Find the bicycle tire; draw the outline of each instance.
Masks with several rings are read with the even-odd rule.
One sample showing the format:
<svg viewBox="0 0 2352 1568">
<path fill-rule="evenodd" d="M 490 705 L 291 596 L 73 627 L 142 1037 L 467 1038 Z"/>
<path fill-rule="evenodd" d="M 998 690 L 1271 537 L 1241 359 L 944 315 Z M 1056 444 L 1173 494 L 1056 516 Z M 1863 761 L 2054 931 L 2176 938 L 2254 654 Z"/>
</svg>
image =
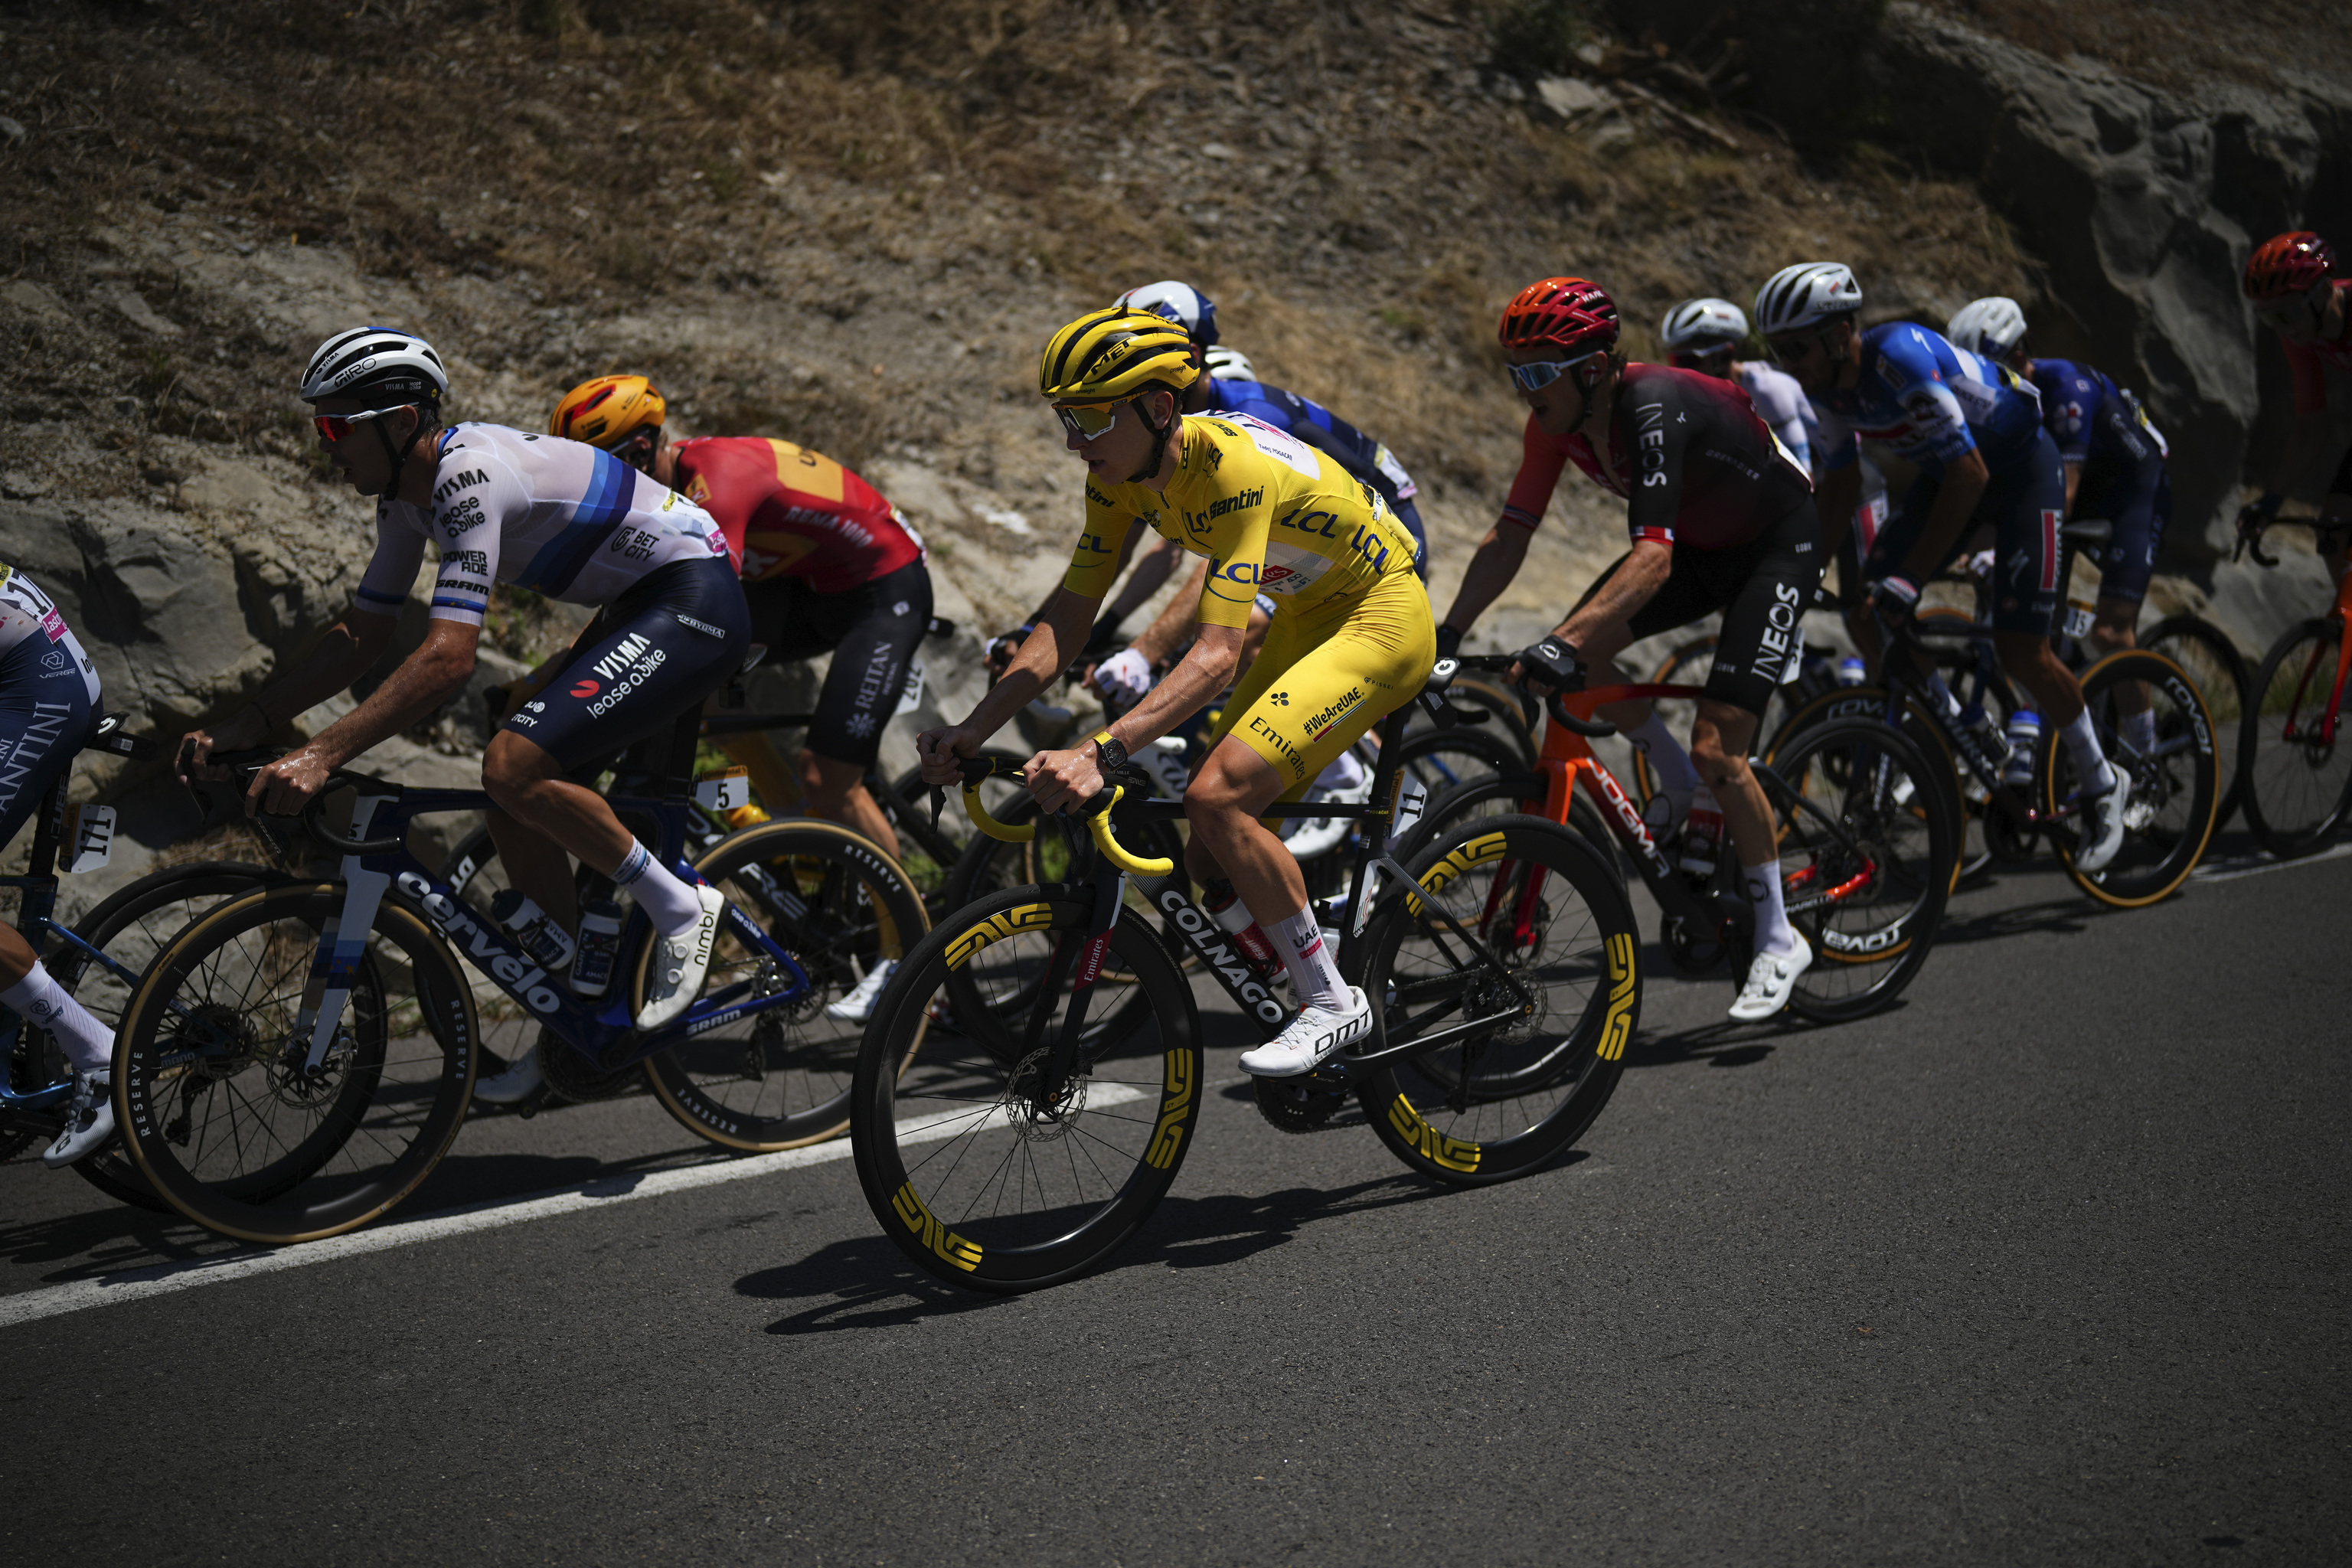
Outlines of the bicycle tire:
<svg viewBox="0 0 2352 1568">
<path fill-rule="evenodd" d="M 1504 736 L 1489 733 L 1486 729 L 1460 725 L 1448 729 L 1427 729 L 1411 732 L 1396 742 L 1393 763 L 1400 772 L 1419 781 L 1433 797 L 1470 779 L 1522 769 L 1528 764 L 1517 745 Z"/>
<path fill-rule="evenodd" d="M 883 994 L 860 1049 L 850 1124 L 860 1185 L 882 1230 L 914 1265 L 940 1281 L 982 1293 L 1016 1293 L 1056 1285 L 1102 1265 L 1140 1229 L 1179 1173 L 1200 1112 L 1204 1059 L 1191 992 L 1159 936 L 1132 909 L 1123 910 L 1109 931 L 1108 952 L 1148 1005 L 1132 1030 L 1090 1014 L 1081 1045 L 1081 1069 L 1053 1106 L 1041 1110 L 1021 1087 L 1034 1082 L 1037 1053 L 1050 1048 L 1068 1017 L 1059 993 L 1039 1032 L 1007 1044 L 992 1030 L 967 1035 L 944 994 L 949 973 L 986 965 L 982 984 L 1038 992 L 1019 972 L 1046 965 L 1059 943 L 1084 941 L 1092 921 L 1092 899 L 1034 886 L 992 894 L 941 922 L 912 951 Z M 1006 1138 L 1001 1156 L 988 1143 Z"/>
<path fill-rule="evenodd" d="M 1529 1174 L 1558 1160 L 1588 1130 L 1613 1093 L 1640 1010 L 1639 941 L 1630 900 L 1607 862 L 1580 835 L 1543 818 L 1521 815 L 1477 820 L 1434 838 L 1408 867 L 1420 890 L 1390 892 L 1369 925 L 1350 977 L 1375 1004 L 1374 1048 L 1477 1020 L 1456 1020 L 1461 1008 L 1494 1006 L 1497 1026 L 1440 1044 L 1426 1054 L 1375 1063 L 1356 1077 L 1358 1100 L 1382 1143 L 1407 1167 L 1448 1185 L 1486 1185 Z M 1460 937 L 1432 912 L 1439 904 L 1487 949 L 1492 958 L 1464 961 Z M 1532 1019 L 1514 1006 L 1510 984 L 1535 981 Z"/>
<path fill-rule="evenodd" d="M 879 961 L 901 960 L 929 928 L 921 896 L 908 873 L 870 841 L 835 824 L 796 818 L 761 824 L 730 836 L 696 863 L 698 874 L 756 920 L 807 973 L 813 989 L 803 1001 L 699 1034 L 646 1060 L 643 1072 L 657 1100 L 682 1124 L 713 1143 L 745 1152 L 775 1152 L 825 1141 L 845 1129 L 864 1020 L 835 1019 L 824 1009 L 854 988 Z M 758 973 L 762 964 L 723 931 L 711 959 L 709 986 Z M 632 969 L 631 1011 L 641 1005 L 653 942 L 646 942 Z"/>
<path fill-rule="evenodd" d="M 2238 774 L 2243 784 L 2242 805 L 2249 826 L 2265 850 L 2284 860 L 2315 853 L 2327 843 L 2352 806 L 2352 734 L 2322 744 L 2313 732 L 2313 717 L 2326 713 L 2340 653 L 2341 623 L 2329 616 L 2305 621 L 2284 634 L 2267 653 L 2251 684 L 2251 718 L 2241 729 Z"/>
<path fill-rule="evenodd" d="M 1433 800 L 1394 853 L 1397 859 L 1408 865 L 1444 830 L 1465 822 L 1510 815 L 1543 816 L 1540 806 L 1547 790 L 1541 774 L 1522 772 L 1465 782 Z M 1629 884 L 1625 858 L 1588 793 L 1582 790 L 1570 791 L 1568 826 L 1598 849 L 1622 886 Z"/>
<path fill-rule="evenodd" d="M 902 820 L 906 814 L 918 814 L 924 828 L 931 826 L 929 806 L 929 785 L 923 784 L 919 766 L 907 769 L 887 784 L 891 798 L 877 802 L 898 833 L 901 851 L 900 863 L 909 880 L 926 894 L 927 907 L 935 914 L 961 907 L 949 884 L 963 853 L 978 837 L 961 807 L 959 790 L 950 789 L 937 826 L 938 835 L 952 851 L 943 862 L 935 860 Z M 1009 805 L 1013 795 L 1023 792 L 1018 781 L 998 777 L 982 784 L 983 801 L 992 807 Z M 985 747 L 976 756 L 1018 766 L 1028 760 L 1028 754 Z"/>
<path fill-rule="evenodd" d="M 141 974 L 169 941 L 219 901 L 262 887 L 285 885 L 294 879 L 268 867 L 241 862 L 205 861 L 166 868 L 125 885 L 87 912 L 74 927 L 75 935 Z M 64 945 L 46 966 L 59 984 L 97 1016 L 118 1029 L 136 982 L 126 984 L 76 948 Z M 76 1173 L 112 1198 L 157 1212 L 173 1212 L 142 1174 L 119 1136 L 73 1164 Z"/>
<path fill-rule="evenodd" d="M 1809 727 L 1769 761 L 1771 775 L 1785 790 L 1766 783 L 1790 922 L 1811 946 L 1815 959 L 1792 989 L 1789 1010 L 1811 1023 L 1843 1023 L 1881 1011 L 1901 994 L 1925 964 L 1950 896 L 1958 848 L 1949 816 L 1921 789 L 1896 788 L 1898 773 L 1916 779 L 1937 769 L 1910 737 L 1875 719 L 1839 719 Z"/>
<path fill-rule="evenodd" d="M 1482 728 L 1506 738 L 1528 765 L 1533 765 L 1539 753 L 1538 729 L 1541 720 L 1541 706 L 1524 691 L 1503 683 L 1499 676 L 1481 670 L 1458 673 L 1445 689 L 1446 700 L 1456 708 L 1491 715 Z M 1423 715 L 1408 733 L 1422 733 L 1437 727 Z"/>
<path fill-rule="evenodd" d="M 2216 812 L 2215 831 L 2220 833 L 2240 810 L 2243 796 L 2240 739 L 2252 701 L 2252 674 L 2244 658 L 2227 633 L 2196 615 L 2185 614 L 2164 617 L 2137 640 L 2139 647 L 2174 659 L 2197 685 L 2213 721 L 2223 773 L 2223 792 Z"/>
<path fill-rule="evenodd" d="M 1958 852 L 1953 870 L 1952 887 L 1982 868 L 1990 856 L 1969 857 L 1966 834 L 1970 810 L 1962 788 L 1958 765 L 1948 741 L 1916 696 L 1906 697 L 1901 733 L 1926 756 L 1942 764 L 1927 770 L 1927 780 L 1940 796 Z M 1840 688 L 1819 694 L 1791 713 L 1759 753 L 1768 761 L 1780 755 L 1811 727 L 1833 720 L 1858 720 L 1884 725 L 1889 694 L 1882 688 L 1874 685 Z"/>
<path fill-rule="evenodd" d="M 126 1012 L 115 1061 L 117 1118 L 140 1172 L 173 1209 L 206 1228 L 245 1241 L 280 1246 L 341 1234 L 377 1219 L 415 1191 L 444 1156 L 462 1124 L 476 1070 L 476 1020 L 469 989 L 446 945 L 411 908 L 387 896 L 367 936 L 339 1048 L 330 1059 L 331 1093 L 290 1079 L 284 1068 L 308 1047 L 290 1035 L 322 930 L 342 909 L 341 885 L 298 883 L 247 894 L 201 916 L 159 953 Z M 414 988 L 394 999 L 390 977 L 404 971 Z M 294 1113 L 284 1128 L 273 1122 L 268 1101 Z M 260 986 L 231 974 L 251 969 Z"/>
<path fill-rule="evenodd" d="M 2134 786 L 2124 842 L 2114 861 L 2096 874 L 2083 872 L 2074 862 L 2080 837 L 2071 826 L 2058 822 L 2046 835 L 2070 879 L 2086 894 L 2115 908 L 2139 908 L 2170 896 L 2195 869 L 2212 837 L 2221 786 L 2220 756 L 2211 721 L 2195 685 L 2178 665 L 2159 655 L 2130 648 L 2102 658 L 2081 676 L 2081 688 L 2093 727 L 2110 765 L 2129 768 Z M 2136 681 L 2147 688 L 2156 741 L 2153 753 L 2141 757 L 2120 734 L 2118 688 L 2124 681 Z M 2045 811 L 2053 814 L 2078 788 L 2070 747 L 2045 746 L 2039 775 Z"/>
</svg>

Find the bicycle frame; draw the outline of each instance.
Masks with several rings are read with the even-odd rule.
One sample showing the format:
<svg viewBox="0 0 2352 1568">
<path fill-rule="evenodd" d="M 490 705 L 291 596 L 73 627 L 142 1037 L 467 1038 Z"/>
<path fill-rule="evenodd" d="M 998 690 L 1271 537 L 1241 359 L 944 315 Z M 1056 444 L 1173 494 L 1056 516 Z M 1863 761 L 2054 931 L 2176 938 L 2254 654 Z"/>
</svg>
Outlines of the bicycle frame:
<svg viewBox="0 0 2352 1568">
<path fill-rule="evenodd" d="M 0 878 L 0 888 L 16 888 L 21 894 L 16 927 L 37 955 L 46 953 L 47 939 L 53 936 L 103 965 L 128 985 L 135 986 L 140 975 L 52 919 L 60 883 L 55 872 L 57 850 L 63 838 L 68 775 L 61 776 L 46 795 L 37 819 L 26 875 Z M 12 1072 L 0 1072 L 0 1115 L 15 1112 L 42 1113 L 57 1109 L 70 1098 L 74 1086 L 70 1074 L 59 1081 L 19 1090 Z M 13 1063 L 25 1035 L 26 1020 L 12 1010 L 0 1008 L 0 1061 Z"/>
<path fill-rule="evenodd" d="M 2352 571 L 2347 571 L 2338 582 L 2336 602 L 2327 615 L 2320 618 L 2334 622 L 2337 629 L 2337 661 L 2327 697 L 2315 714 L 2316 737 L 2296 724 L 2294 715 L 2302 710 L 2313 677 L 2320 671 L 2316 647 L 2297 683 L 2293 702 L 2281 734 L 2284 741 L 2331 746 L 2336 742 L 2347 678 L 2352 678 Z M 2306 719 L 2306 726 L 2315 721 Z"/>
</svg>

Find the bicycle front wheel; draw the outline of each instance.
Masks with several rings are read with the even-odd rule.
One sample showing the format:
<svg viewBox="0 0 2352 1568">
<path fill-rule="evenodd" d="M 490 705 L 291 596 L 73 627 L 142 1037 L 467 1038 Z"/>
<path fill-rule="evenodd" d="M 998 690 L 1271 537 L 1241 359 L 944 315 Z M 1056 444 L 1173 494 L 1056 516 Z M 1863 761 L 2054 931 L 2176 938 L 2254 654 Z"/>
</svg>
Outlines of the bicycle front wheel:
<svg viewBox="0 0 2352 1568">
<path fill-rule="evenodd" d="M 2212 721 L 2193 681 L 2171 660 L 2148 652 L 2126 649 L 2100 660 L 2081 677 L 2083 698 L 2109 766 L 2127 772 L 2131 784 L 2124 841 L 2114 860 L 2095 874 L 2076 866 L 2080 832 L 2062 822 L 2048 836 L 2070 878 L 2089 896 L 2115 907 L 2139 908 L 2166 898 L 2180 886 L 2201 858 L 2213 832 L 2221 787 L 2221 762 Z M 2045 746 L 2042 773 L 2046 811 L 2053 815 L 2081 791 L 2069 746 Z"/>
<path fill-rule="evenodd" d="M 1561 1156 L 1590 1127 L 1613 1092 L 1639 1014 L 1638 939 L 1630 902 L 1611 867 L 1580 834 L 1536 816 L 1510 816 L 1467 820 L 1431 843 L 1409 866 L 1421 891 L 1389 896 L 1367 930 L 1358 980 L 1379 1013 L 1374 1048 L 1428 1042 L 1427 1048 L 1364 1068 L 1356 1088 L 1368 1120 L 1389 1150 L 1413 1170 L 1449 1184 L 1487 1184 L 1530 1173 Z"/>
<path fill-rule="evenodd" d="M 387 900 L 362 939 L 348 999 L 315 1069 L 311 1030 L 298 1027 L 314 961 L 345 900 L 341 885 L 299 884 L 253 893 L 201 917 L 159 953 L 127 1009 L 116 1051 L 117 1120 L 142 1175 L 182 1215 L 223 1235 L 267 1245 L 312 1240 L 353 1229 L 381 1216 L 415 1189 L 443 1157 L 462 1123 L 475 1073 L 476 1020 L 470 994 L 446 947 L 413 911 Z"/>
<path fill-rule="evenodd" d="M 2201 695 L 2213 723 L 2223 775 L 2223 792 L 2216 812 L 2215 832 L 2226 826 L 2242 804 L 2242 777 L 2238 765 L 2242 728 L 2252 705 L 2252 673 L 2235 645 L 2219 627 L 2192 614 L 2165 617 L 2139 639 L 2139 647 L 2169 658 L 2181 667 Z"/>
<path fill-rule="evenodd" d="M 2253 697 L 2240 736 L 2240 773 L 2248 823 L 2263 847 L 2283 859 L 2308 855 L 2326 845 L 2352 805 L 2352 735 L 2342 734 L 2343 710 L 2336 691 L 2343 634 L 2339 621 L 2316 618 L 2294 627 L 2273 647 L 2252 682 Z"/>
<path fill-rule="evenodd" d="M 851 996 L 879 967 L 900 962 L 929 929 L 921 898 L 908 875 L 864 837 L 813 819 L 762 824 L 728 837 L 697 864 L 700 875 L 751 916 L 807 974 L 812 989 L 799 1001 L 739 1019 L 649 1058 L 644 1071 L 657 1099 L 681 1123 L 717 1144 L 746 1151 L 779 1151 L 833 1138 L 845 1126 L 858 1047 L 867 1014 Z M 786 983 L 772 962 L 722 929 L 710 965 L 709 990 L 748 981 L 757 993 L 773 993 Z M 641 1005 L 646 964 L 638 964 L 632 1007 Z"/>
<path fill-rule="evenodd" d="M 1074 1038 L 1068 1034 L 1069 974 L 1087 958 L 1092 900 L 1059 897 L 1035 887 L 1005 890 L 960 910 L 916 945 L 883 994 L 859 1055 L 850 1120 L 859 1180 L 881 1228 L 917 1267 L 945 1282 L 982 1292 L 1018 1292 L 1058 1284 L 1099 1265 L 1136 1234 L 1171 1184 L 1189 1149 L 1201 1107 L 1202 1060 L 1196 1012 L 1180 972 L 1149 926 L 1130 909 L 1111 928 L 1087 1020 Z M 958 998 L 1030 997 L 1017 1020 Z"/>
<path fill-rule="evenodd" d="M 1923 967 L 1947 904 L 1959 847 L 1954 821 L 1929 781 L 1941 778 L 1946 763 L 1928 761 L 1909 737 L 1875 720 L 1843 719 L 1809 726 L 1775 754 L 1761 775 L 1773 815 L 1784 896 L 1790 921 L 1816 955 L 1791 994 L 1790 1010 L 1812 1022 L 1841 1022 L 1867 1016 L 1890 1005 Z"/>
</svg>

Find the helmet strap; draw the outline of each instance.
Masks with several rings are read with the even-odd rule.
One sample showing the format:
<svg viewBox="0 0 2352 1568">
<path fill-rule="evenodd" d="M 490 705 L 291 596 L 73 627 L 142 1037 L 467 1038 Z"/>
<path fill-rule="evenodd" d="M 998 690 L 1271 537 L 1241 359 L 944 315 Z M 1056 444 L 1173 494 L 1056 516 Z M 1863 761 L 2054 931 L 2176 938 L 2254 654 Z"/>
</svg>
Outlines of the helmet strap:
<svg viewBox="0 0 2352 1568">
<path fill-rule="evenodd" d="M 1146 463 L 1125 482 L 1129 483 L 1144 482 L 1157 476 L 1165 458 L 1167 447 L 1181 420 L 1181 397 L 1177 401 L 1177 406 L 1165 426 L 1153 426 L 1144 400 L 1150 395 L 1148 392 L 1129 401 L 1141 419 L 1154 433 L 1150 456 Z"/>
<path fill-rule="evenodd" d="M 405 463 L 416 441 L 426 429 L 426 405 L 406 405 L 416 415 L 416 423 L 404 442 L 396 447 L 387 430 L 388 416 L 368 422 L 374 429 L 383 448 L 390 468 L 390 477 L 384 493 L 384 500 L 397 500 L 400 482 Z"/>
</svg>

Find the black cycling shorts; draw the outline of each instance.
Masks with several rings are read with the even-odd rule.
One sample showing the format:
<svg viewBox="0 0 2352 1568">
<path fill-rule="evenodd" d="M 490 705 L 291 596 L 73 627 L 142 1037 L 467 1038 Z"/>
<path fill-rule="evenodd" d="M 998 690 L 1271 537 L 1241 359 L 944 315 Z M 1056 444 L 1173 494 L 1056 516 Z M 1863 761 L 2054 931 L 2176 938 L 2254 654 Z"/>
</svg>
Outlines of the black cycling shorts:
<svg viewBox="0 0 2352 1568">
<path fill-rule="evenodd" d="M 746 585 L 753 641 L 766 644 L 774 660 L 800 659 L 830 651 L 833 657 L 804 743 L 819 758 L 870 768 L 878 756 L 882 732 L 896 710 L 914 655 L 931 620 L 933 598 L 927 565 L 919 560 L 855 588 L 834 594 L 818 593 L 799 579 L 784 578 Z"/>
<path fill-rule="evenodd" d="M 2057 578 L 2062 557 L 2059 530 L 2065 514 L 2064 477 L 2057 448 L 2046 431 L 2037 426 L 2031 437 L 2000 451 L 1983 450 L 1990 479 L 1973 513 L 1944 559 L 1927 563 L 1930 576 L 1967 547 L 1978 525 L 1991 525 L 1996 553 L 1992 625 L 1998 630 L 2049 636 L 2064 586 Z M 1940 485 L 1940 474 L 1922 474 L 1911 486 L 1871 552 L 1864 573 L 1873 582 L 1900 569 L 1924 530 Z"/>
<path fill-rule="evenodd" d="M 1719 611 L 1724 616 L 1714 661 L 1705 685 L 1705 696 L 1760 717 L 1795 647 L 1795 632 L 1820 582 L 1825 563 L 1819 516 L 1809 498 L 1753 541 L 1726 550 L 1703 550 L 1678 543 L 1674 546 L 1670 576 L 1628 622 L 1635 641 L 1684 626 Z"/>
<path fill-rule="evenodd" d="M 0 847 L 13 840 L 87 742 L 95 724 L 99 685 L 95 673 L 75 656 L 79 645 L 67 637 L 54 642 L 36 632 L 0 656 Z"/>
<path fill-rule="evenodd" d="M 639 740 L 674 726 L 736 672 L 751 641 L 743 591 L 728 558 L 676 561 L 651 573 L 600 612 L 539 691 L 501 726 L 552 754 L 569 773 L 616 753 Z"/>
<path fill-rule="evenodd" d="M 2168 473 L 2161 458 L 2120 473 L 2087 476 L 2078 489 L 2074 515 L 2077 520 L 2108 520 L 2111 526 L 2111 542 L 2097 556 L 2102 574 L 2099 595 L 2137 604 L 2145 599 L 2170 512 L 2171 501 Z"/>
</svg>

